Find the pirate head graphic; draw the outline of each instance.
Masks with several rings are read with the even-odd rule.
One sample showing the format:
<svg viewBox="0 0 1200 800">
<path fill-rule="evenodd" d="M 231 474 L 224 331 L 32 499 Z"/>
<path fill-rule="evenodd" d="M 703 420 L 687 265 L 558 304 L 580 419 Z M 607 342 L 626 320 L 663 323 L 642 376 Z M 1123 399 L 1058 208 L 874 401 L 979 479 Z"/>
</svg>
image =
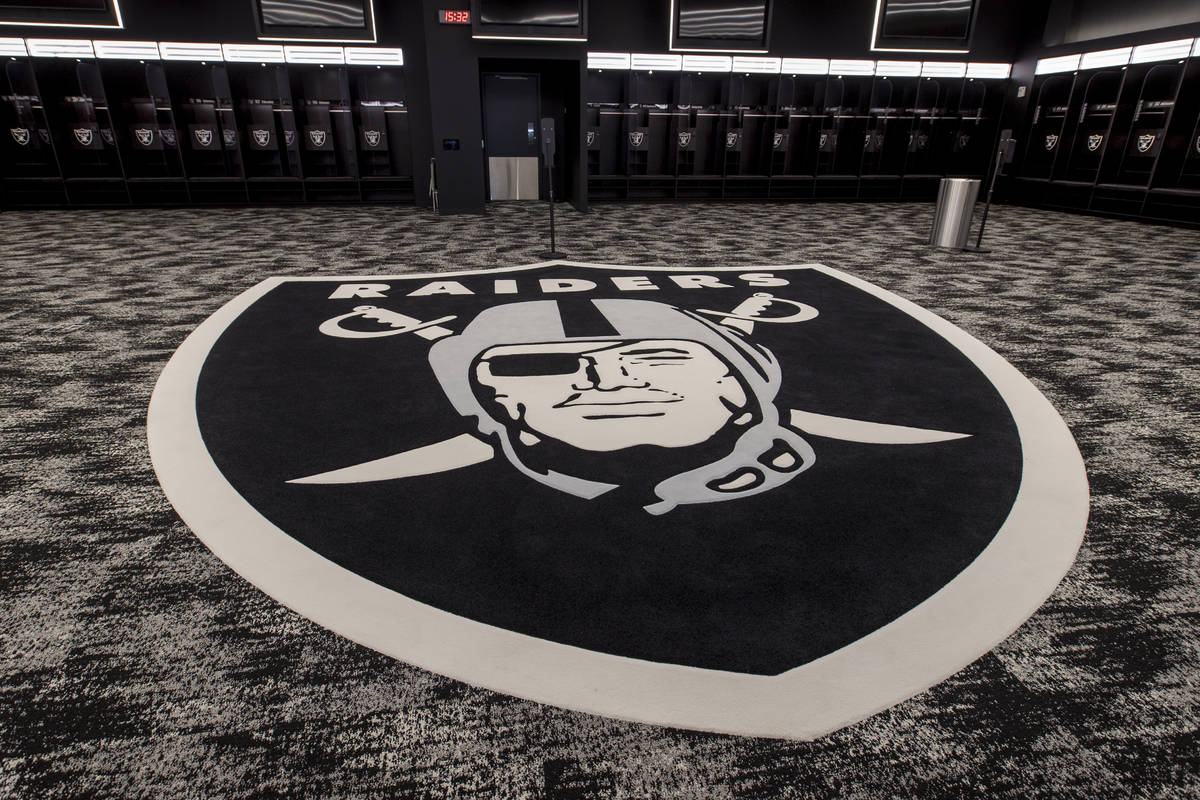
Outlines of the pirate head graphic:
<svg viewBox="0 0 1200 800">
<path fill-rule="evenodd" d="M 641 146 L 645 139 L 645 132 L 641 131 L 631 131 L 629 134 L 629 142 L 632 147 L 637 148 Z"/>
<path fill-rule="evenodd" d="M 253 139 L 257 146 L 262 147 L 266 147 L 270 144 L 271 138 L 271 133 L 270 129 L 252 129 L 251 131 Z"/>
<path fill-rule="evenodd" d="M 587 147 L 591 147 L 594 143 L 596 139 L 596 130 L 588 129 L 585 134 L 585 143 Z"/>
<path fill-rule="evenodd" d="M 155 133 L 154 129 L 148 128 L 136 128 L 134 131 L 136 141 L 143 147 L 148 147 L 153 144 L 155 137 Z"/>
<path fill-rule="evenodd" d="M 378 147 L 381 141 L 381 131 L 377 130 L 364 130 L 363 133 L 365 141 L 369 147 Z"/>
<path fill-rule="evenodd" d="M 14 141 L 21 146 L 25 146 L 29 144 L 30 140 L 30 128 L 10 128 L 10 133 Z"/>
<path fill-rule="evenodd" d="M 535 301 L 495 307 L 480 314 L 458 335 L 439 341 L 430 351 L 430 363 L 445 394 L 460 414 L 476 419 L 479 433 L 496 442 L 513 467 L 535 480 L 579 497 L 595 497 L 625 482 L 633 459 L 642 467 L 633 473 L 644 476 L 647 460 L 660 459 L 651 482 L 657 499 L 645 509 L 659 515 L 682 503 L 712 502 L 765 491 L 790 480 L 813 462 L 812 449 L 797 433 L 782 426 L 773 402 L 781 376 L 775 358 L 728 329 L 669 305 L 642 300 L 597 300 L 581 310 L 596 326 L 591 331 L 572 325 L 576 335 L 565 337 L 563 315 L 574 313 L 570 303 Z M 616 466 L 596 466 L 596 459 L 579 459 L 581 452 L 613 454 Z M 766 297 L 751 305 L 764 307 L 772 298 Z"/>
<path fill-rule="evenodd" d="M 1047 151 L 1053 150 L 1058 142 L 1059 138 L 1058 134 L 1047 134 L 1044 139 L 1044 146 Z"/>
<path fill-rule="evenodd" d="M 164 490 L 190 528 L 236 570 L 291 608 L 382 652 L 473 683 L 554 704 L 655 723 L 744 734 L 806 738 L 826 733 L 907 697 L 978 658 L 1033 612 L 1069 566 L 1086 518 L 1086 481 L 1069 432 L 1043 397 L 998 356 L 947 322 L 872 285 L 818 264 L 776 268 L 642 268 L 555 262 L 511 269 L 366 278 L 276 278 L 243 293 L 195 331 L 167 365 L 154 392 L 147 427 L 152 459 Z"/>
<path fill-rule="evenodd" d="M 1086 147 L 1089 152 L 1094 152 L 1098 150 L 1103 142 L 1104 136 L 1103 134 L 1089 134 L 1086 139 Z"/>
</svg>

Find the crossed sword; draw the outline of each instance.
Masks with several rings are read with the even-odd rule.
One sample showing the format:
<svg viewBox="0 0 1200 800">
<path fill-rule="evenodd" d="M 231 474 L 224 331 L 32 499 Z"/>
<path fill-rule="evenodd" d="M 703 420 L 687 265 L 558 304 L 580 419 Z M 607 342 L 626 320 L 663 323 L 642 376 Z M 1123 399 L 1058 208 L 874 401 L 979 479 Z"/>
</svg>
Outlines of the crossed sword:
<svg viewBox="0 0 1200 800">
<path fill-rule="evenodd" d="M 491 460 L 496 455 L 494 447 L 473 434 L 462 434 L 445 440 L 346 467 L 286 481 L 292 484 L 351 484 L 400 479 L 464 468 Z M 873 422 L 792 409 L 788 418 L 792 427 L 809 435 L 849 442 L 884 445 L 927 444 L 969 438 L 969 434 Z M 342 338 L 371 338 L 411 333 L 432 341 L 454 333 L 440 325 L 456 318 L 449 316 L 425 322 L 396 312 L 371 306 L 358 306 L 353 311 L 327 320 L 319 328 L 320 332 Z M 818 315 L 817 308 L 766 293 L 757 293 L 731 311 L 725 312 L 702 309 L 698 313 L 719 318 L 720 324 L 751 334 L 755 323 L 790 323 L 807 321 Z M 342 328 L 341 321 L 355 317 L 375 320 L 390 326 L 390 330 L 364 331 Z M 779 317 L 760 316 L 772 303 L 786 303 L 797 309 L 791 314 Z"/>
</svg>

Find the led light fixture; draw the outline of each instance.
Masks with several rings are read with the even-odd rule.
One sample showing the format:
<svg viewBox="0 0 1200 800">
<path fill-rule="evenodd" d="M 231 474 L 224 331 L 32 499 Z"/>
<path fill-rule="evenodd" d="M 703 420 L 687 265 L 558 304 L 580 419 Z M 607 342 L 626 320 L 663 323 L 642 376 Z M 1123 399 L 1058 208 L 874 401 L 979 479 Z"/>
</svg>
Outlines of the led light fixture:
<svg viewBox="0 0 1200 800">
<path fill-rule="evenodd" d="M 222 44 L 225 61 L 233 62 L 285 63 L 285 57 L 283 46 L 279 45 L 251 44 Z"/>
<path fill-rule="evenodd" d="M 829 74 L 840 76 L 845 75 L 866 76 L 873 75 L 875 71 L 875 62 L 868 60 L 852 60 L 832 59 L 829 63 Z"/>
<path fill-rule="evenodd" d="M 629 69 L 630 65 L 630 54 L 626 53 L 592 52 L 588 52 L 588 69 Z"/>
<path fill-rule="evenodd" d="M 404 66 L 403 49 L 394 48 L 344 47 L 344 53 L 345 63 L 349 65 L 376 66 Z"/>
<path fill-rule="evenodd" d="M 94 58 L 92 42 L 88 40 L 46 39 L 27 39 L 26 44 L 29 55 L 37 57 Z"/>
<path fill-rule="evenodd" d="M 776 57 L 756 56 L 734 56 L 732 60 L 732 71 L 737 72 L 763 74 L 779 74 L 781 67 L 781 59 Z"/>
<path fill-rule="evenodd" d="M 20 38 L 0 38 L 0 56 L 7 56 L 12 57 L 28 55 L 24 40 Z"/>
<path fill-rule="evenodd" d="M 678 71 L 682 70 L 682 56 L 677 54 L 631 54 L 630 69 L 635 70 L 647 70 Z"/>
<path fill-rule="evenodd" d="M 224 61 L 222 46 L 218 43 L 194 43 L 172 42 L 159 42 L 159 51 L 163 60 L 174 61 Z"/>
<path fill-rule="evenodd" d="M 781 71 L 786 74 L 825 75 L 829 74 L 829 59 L 803 58 L 783 58 L 781 66 Z"/>
<path fill-rule="evenodd" d="M 703 73 L 704 72 L 715 73 L 731 72 L 733 66 L 733 60 L 730 56 L 686 54 L 683 58 L 683 71 Z"/>
<path fill-rule="evenodd" d="M 1167 60 L 1183 59 L 1189 56 L 1193 48 L 1193 39 L 1182 39 L 1173 41 L 1141 45 L 1133 48 L 1130 63 L 1136 64 Z"/>
<path fill-rule="evenodd" d="M 878 76 L 888 77 L 909 76 L 917 76 L 921 74 L 922 69 L 922 65 L 920 61 L 891 61 L 881 60 L 877 62 L 875 74 Z"/>
<path fill-rule="evenodd" d="M 321 64 L 342 64 L 346 62 L 343 48 L 339 47 L 296 45 L 284 45 L 284 51 L 286 63 Z"/>
<path fill-rule="evenodd" d="M 1090 69 L 1115 66 L 1123 66 L 1128 63 L 1132 51 L 1131 47 L 1120 48 L 1086 53 L 1082 55 L 1079 65 L 1080 69 Z"/>
<path fill-rule="evenodd" d="M 924 77 L 937 77 L 960 78 L 966 75 L 967 64 L 964 62 L 942 62 L 938 61 L 934 62 L 927 61 L 922 63 L 922 69 L 920 74 Z"/>
<path fill-rule="evenodd" d="M 158 60 L 160 56 L 158 44 L 152 41 L 93 41 L 93 47 L 97 58 L 104 59 L 147 60 Z"/>
<path fill-rule="evenodd" d="M 1036 62 L 1035 69 L 1035 75 L 1049 74 L 1063 72 L 1070 72 L 1074 71 L 1078 68 L 1081 54 L 1073 54 L 1071 55 L 1040 59 Z"/>
<path fill-rule="evenodd" d="M 972 62 L 967 65 L 967 77 L 982 79 L 994 78 L 1006 79 L 1010 77 L 1012 64 L 1008 63 L 996 63 Z"/>
</svg>

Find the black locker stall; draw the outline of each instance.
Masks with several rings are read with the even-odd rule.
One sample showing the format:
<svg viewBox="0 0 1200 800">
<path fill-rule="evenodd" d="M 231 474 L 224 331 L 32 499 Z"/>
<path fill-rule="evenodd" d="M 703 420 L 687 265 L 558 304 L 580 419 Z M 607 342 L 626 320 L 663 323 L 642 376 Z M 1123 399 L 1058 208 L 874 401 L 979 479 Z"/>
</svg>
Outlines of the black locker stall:
<svg viewBox="0 0 1200 800">
<path fill-rule="evenodd" d="M 289 78 L 289 70 L 281 65 L 260 65 L 232 64 L 227 67 L 234 103 L 234 115 L 237 120 L 238 142 L 244 165 L 247 197 L 252 201 L 281 202 L 297 202 L 305 199 L 300 166 L 300 143 Z"/>
<path fill-rule="evenodd" d="M 894 199 L 899 197 L 905 150 L 903 143 L 907 128 L 900 115 L 903 87 L 897 85 L 897 80 L 884 77 L 876 80 L 872 86 L 863 134 L 862 185 L 860 196 L 866 199 Z"/>
<path fill-rule="evenodd" d="M 110 103 L 110 108 L 130 202 L 138 203 L 186 204 L 189 198 L 176 121 L 165 72 L 161 64 L 129 61 L 116 61 L 103 64 L 102 72 Z"/>
<path fill-rule="evenodd" d="M 397 71 L 371 67 L 348 67 L 357 138 L 361 193 L 365 200 L 398 200 L 411 199 L 413 195 L 413 175 L 410 125 L 403 74 Z"/>
<path fill-rule="evenodd" d="M 950 172 L 950 152 L 946 130 L 955 122 L 947 117 L 948 98 L 947 87 L 955 82 L 923 77 L 916 82 L 913 104 L 905 110 L 912 123 L 906 141 L 906 156 L 902 194 L 905 199 L 931 199 L 935 197 L 940 179 Z"/>
<path fill-rule="evenodd" d="M 1023 132 L 1026 142 L 1011 190 L 1014 198 L 1020 202 L 1040 206 L 1200 224 L 1200 147 L 1192 158 L 1200 115 L 1200 59 L 1193 58 L 1180 61 L 1135 64 L 1037 76 L 1033 86 L 1035 104 Z"/>
<path fill-rule="evenodd" d="M 298 120 L 298 135 L 306 194 L 312 199 L 327 200 L 345 200 L 358 199 L 358 144 L 354 125 L 348 73 L 345 68 L 328 68 L 316 66 L 289 69 Z"/>
<path fill-rule="evenodd" d="M 54 148 L 64 180 L 68 202 L 84 204 L 128 203 L 130 199 L 124 178 L 124 171 L 114 123 L 99 69 L 95 62 L 55 59 L 38 61 L 35 66 L 38 85 L 42 91 Z"/>
<path fill-rule="evenodd" d="M 55 151 L 56 146 L 39 88 L 29 60 L 13 58 L 5 62 L 0 101 L 3 129 L 8 132 L 0 149 L 0 186 L 3 196 L 18 204 L 60 204 L 66 201 L 63 178 Z"/>
<path fill-rule="evenodd" d="M 1 100 L 6 131 L 0 175 L 5 206 L 74 205 L 166 205 L 216 203 L 334 201 L 412 201 L 412 145 L 402 70 L 388 67 L 176 61 L 13 58 L 5 61 Z"/>
</svg>

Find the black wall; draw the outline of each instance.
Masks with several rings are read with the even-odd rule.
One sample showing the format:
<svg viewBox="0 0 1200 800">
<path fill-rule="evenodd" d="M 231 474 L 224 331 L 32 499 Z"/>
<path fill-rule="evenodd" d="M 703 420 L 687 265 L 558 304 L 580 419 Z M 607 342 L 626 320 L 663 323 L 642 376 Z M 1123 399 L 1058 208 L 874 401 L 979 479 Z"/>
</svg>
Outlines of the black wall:
<svg viewBox="0 0 1200 800">
<path fill-rule="evenodd" d="M 1200 24 L 1200 4 L 1195 0 L 1141 0 L 1133 4 L 1126 0 L 1052 0 L 1042 42 L 1047 46 L 1090 41 L 1161 29 Z"/>
</svg>

